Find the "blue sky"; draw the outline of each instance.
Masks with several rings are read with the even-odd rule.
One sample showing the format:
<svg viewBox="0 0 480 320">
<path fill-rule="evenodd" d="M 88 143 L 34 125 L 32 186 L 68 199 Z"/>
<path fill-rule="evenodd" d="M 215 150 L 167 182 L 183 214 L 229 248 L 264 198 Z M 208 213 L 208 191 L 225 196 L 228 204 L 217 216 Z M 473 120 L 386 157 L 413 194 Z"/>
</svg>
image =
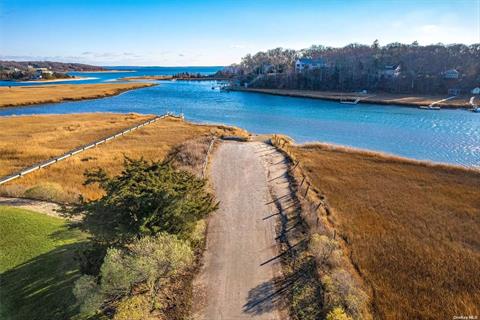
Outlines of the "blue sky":
<svg viewBox="0 0 480 320">
<path fill-rule="evenodd" d="M 396 42 L 410 43 L 416 40 L 422 44 L 439 43 L 480 43 L 480 0 L 342 0 L 291 1 L 279 0 L 241 0 L 205 1 L 185 0 L 180 1 L 142 0 L 103 1 L 83 0 L 46 1 L 0 0 L 0 59 L 44 59 L 105 65 L 160 65 L 164 66 L 195 65 L 227 65 L 239 61 L 245 54 L 276 47 L 299 49 L 315 44 L 342 46 L 353 42 L 370 44 L 377 38 L 381 44 Z"/>
</svg>

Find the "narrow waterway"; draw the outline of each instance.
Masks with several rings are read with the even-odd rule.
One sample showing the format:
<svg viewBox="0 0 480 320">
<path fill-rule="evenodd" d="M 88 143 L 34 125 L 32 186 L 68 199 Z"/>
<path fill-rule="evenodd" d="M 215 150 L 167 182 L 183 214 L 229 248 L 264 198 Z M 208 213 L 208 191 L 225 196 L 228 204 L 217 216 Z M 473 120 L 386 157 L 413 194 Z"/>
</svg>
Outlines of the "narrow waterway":
<svg viewBox="0 0 480 320">
<path fill-rule="evenodd" d="M 480 167 L 480 115 L 463 110 L 424 110 L 400 106 L 365 104 L 347 105 L 336 102 L 301 98 L 284 97 L 242 92 L 220 92 L 214 82 L 160 81 L 158 86 L 126 92 L 118 96 L 102 99 L 39 105 L 26 107 L 0 109 L 0 115 L 48 113 L 109 112 L 132 112 L 162 114 L 167 111 L 183 112 L 188 120 L 199 122 L 218 123 L 238 126 L 256 133 L 282 133 L 290 136 L 298 142 L 319 141 L 384 152 L 416 159 Z M 104 75 L 96 81 L 103 82 L 113 80 Z"/>
</svg>

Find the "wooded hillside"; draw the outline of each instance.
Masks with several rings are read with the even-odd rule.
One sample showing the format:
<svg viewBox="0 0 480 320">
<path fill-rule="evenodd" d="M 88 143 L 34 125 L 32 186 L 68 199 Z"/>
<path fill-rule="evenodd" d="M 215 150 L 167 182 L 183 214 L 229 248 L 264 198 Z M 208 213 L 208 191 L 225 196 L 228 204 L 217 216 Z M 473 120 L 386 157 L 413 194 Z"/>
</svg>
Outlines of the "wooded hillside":
<svg viewBox="0 0 480 320">
<path fill-rule="evenodd" d="M 242 85 L 247 83 L 249 87 L 264 88 L 352 91 L 361 90 L 367 90 L 397 93 L 445 94 L 451 89 L 459 89 L 460 93 L 468 93 L 475 87 L 480 86 L 480 44 L 465 45 L 461 44 L 444 45 L 440 44 L 422 46 L 415 42 L 410 44 L 393 43 L 383 46 L 376 41 L 371 45 L 351 44 L 341 48 L 328 47 L 316 45 L 307 49 L 295 50 L 278 48 L 245 56 L 239 65 L 227 67 L 236 74 L 237 84 Z M 323 62 L 322 66 L 300 71 L 295 69 L 295 63 L 299 58 L 314 59 L 319 59 Z M 458 77 L 448 78 L 448 72 L 453 72 L 455 76 L 458 71 Z"/>
</svg>

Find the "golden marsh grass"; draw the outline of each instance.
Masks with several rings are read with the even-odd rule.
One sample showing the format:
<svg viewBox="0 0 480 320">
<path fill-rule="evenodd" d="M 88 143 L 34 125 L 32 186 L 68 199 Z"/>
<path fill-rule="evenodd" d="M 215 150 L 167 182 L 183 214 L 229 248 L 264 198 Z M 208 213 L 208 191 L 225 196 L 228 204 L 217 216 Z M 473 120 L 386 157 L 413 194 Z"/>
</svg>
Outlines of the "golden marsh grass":
<svg viewBox="0 0 480 320">
<path fill-rule="evenodd" d="M 450 319 L 455 315 L 480 315 L 480 285 L 479 279 L 480 260 L 480 172 L 459 168 L 421 163 L 377 154 L 321 145 L 306 145 L 292 148 L 293 155 L 301 161 L 303 168 L 317 189 L 326 196 L 333 212 L 329 217 L 346 243 L 351 253 L 351 259 L 368 285 L 373 289 L 373 311 L 379 319 Z"/>
<path fill-rule="evenodd" d="M 76 147 L 115 133 L 123 129 L 140 123 L 152 117 L 143 115 L 131 114 L 113 114 L 104 113 L 100 114 L 50 115 L 0 117 L 0 176 L 7 175 L 39 162 L 61 154 Z"/>
<path fill-rule="evenodd" d="M 172 147 L 191 139 L 213 134 L 220 135 L 247 135 L 243 130 L 221 126 L 197 125 L 171 118 L 167 118 L 156 122 L 133 132 L 92 149 L 88 150 L 68 159 L 6 184 L 0 187 L 0 194 L 12 196 L 22 196 L 32 194 L 28 190 L 35 188 L 36 194 L 47 193 L 43 198 L 63 202 L 75 201 L 81 195 L 88 199 L 95 199 L 102 195 L 100 191 L 96 186 L 83 186 L 85 170 L 101 167 L 105 169 L 111 174 L 118 174 L 123 167 L 124 156 L 132 158 L 138 158 L 142 157 L 148 160 L 163 160 Z M 67 147 L 62 145 L 62 141 L 68 141 L 68 139 L 62 139 L 48 143 L 39 136 L 38 143 L 43 143 L 44 149 L 42 156 L 37 156 L 35 152 L 27 152 L 36 159 L 44 160 L 51 154 L 59 154 L 63 152 L 50 150 L 50 146 L 55 146 L 63 150 L 72 148 L 72 143 Z M 25 152 L 25 146 L 12 151 L 9 156 L 12 166 L 23 167 L 16 162 L 17 155 Z M 66 116 L 49 116 L 53 119 L 59 117 L 76 118 L 80 115 L 70 115 Z M 32 122 L 43 121 L 41 117 L 31 117 Z M 91 117 L 101 117 L 103 114 L 95 114 Z M 105 126 L 110 122 L 105 121 Z M 74 147 L 82 143 L 76 143 Z"/>
</svg>

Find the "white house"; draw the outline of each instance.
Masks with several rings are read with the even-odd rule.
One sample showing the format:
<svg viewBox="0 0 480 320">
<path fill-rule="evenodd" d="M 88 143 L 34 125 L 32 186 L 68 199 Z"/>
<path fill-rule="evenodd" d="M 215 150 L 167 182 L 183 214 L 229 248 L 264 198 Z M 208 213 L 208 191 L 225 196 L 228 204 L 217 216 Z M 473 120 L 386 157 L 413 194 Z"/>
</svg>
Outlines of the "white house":
<svg viewBox="0 0 480 320">
<path fill-rule="evenodd" d="M 400 71 L 401 71 L 400 65 L 386 65 L 383 70 L 380 71 L 380 75 L 386 78 L 390 78 L 397 77 L 400 75 Z"/>
<path fill-rule="evenodd" d="M 455 69 L 451 69 L 444 72 L 443 75 L 445 79 L 458 79 L 460 75 L 460 73 Z"/>
<path fill-rule="evenodd" d="M 36 68 L 35 70 L 34 79 L 42 79 L 43 77 L 43 75 L 47 74 L 52 75 L 53 73 L 53 71 L 52 71 L 47 68 Z"/>
<path fill-rule="evenodd" d="M 472 95 L 473 94 L 476 95 L 480 95 L 480 87 L 477 87 L 471 90 Z"/>
<path fill-rule="evenodd" d="M 301 58 L 296 61 L 295 66 L 295 71 L 298 72 L 302 72 L 306 70 L 310 70 L 319 69 L 326 66 L 326 64 L 323 59 L 318 58 L 316 59 Z"/>
</svg>

